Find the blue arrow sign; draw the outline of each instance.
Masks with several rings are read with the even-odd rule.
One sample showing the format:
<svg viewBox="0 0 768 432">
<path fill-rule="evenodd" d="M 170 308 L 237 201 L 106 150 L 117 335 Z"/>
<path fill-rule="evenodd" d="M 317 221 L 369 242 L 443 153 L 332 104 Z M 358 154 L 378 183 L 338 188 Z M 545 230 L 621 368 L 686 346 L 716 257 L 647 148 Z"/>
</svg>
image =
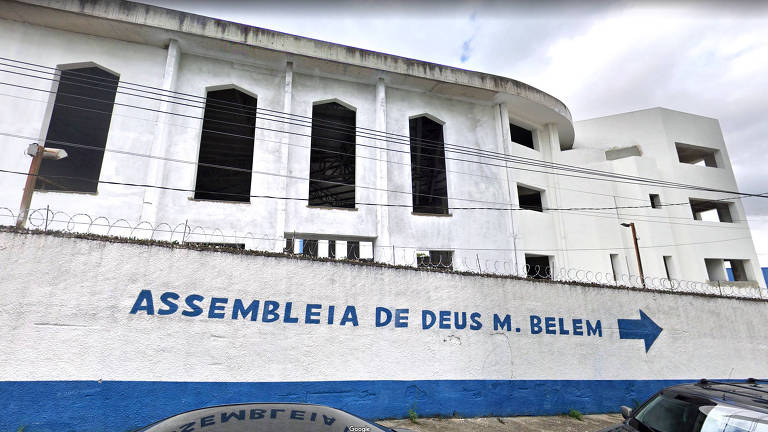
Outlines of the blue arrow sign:
<svg viewBox="0 0 768 432">
<path fill-rule="evenodd" d="M 640 319 L 618 319 L 618 324 L 620 336 L 620 339 L 643 339 L 645 344 L 645 349 L 647 353 L 650 348 L 663 329 L 660 327 L 641 310 L 639 310 L 640 315 Z"/>
</svg>

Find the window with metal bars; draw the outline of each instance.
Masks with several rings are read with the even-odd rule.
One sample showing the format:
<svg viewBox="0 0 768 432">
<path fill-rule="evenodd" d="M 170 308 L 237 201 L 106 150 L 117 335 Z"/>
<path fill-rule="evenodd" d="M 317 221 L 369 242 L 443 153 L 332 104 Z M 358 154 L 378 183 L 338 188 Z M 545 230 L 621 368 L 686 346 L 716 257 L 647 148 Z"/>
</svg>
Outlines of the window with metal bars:
<svg viewBox="0 0 768 432">
<path fill-rule="evenodd" d="M 447 182 L 443 130 L 443 125 L 425 116 L 420 116 L 409 120 L 412 186 L 413 213 L 436 214 L 448 214 Z"/>
<path fill-rule="evenodd" d="M 205 108 L 199 154 L 194 199 L 250 202 L 251 174 L 253 159 L 256 109 L 257 105 L 256 98 L 236 89 L 208 91 Z"/>
<path fill-rule="evenodd" d="M 313 206 L 337 208 L 355 208 L 355 184 L 356 114 L 354 110 L 348 108 L 337 102 L 329 102 L 315 105 L 312 112 L 309 195 L 309 205 Z"/>
<path fill-rule="evenodd" d="M 97 149 L 105 149 L 111 121 L 112 113 L 119 77 L 99 67 L 94 66 L 60 71 L 60 77 L 46 137 L 46 146 L 64 149 L 69 156 L 60 160 L 42 160 L 35 189 L 44 190 L 92 193 L 97 192 L 104 152 Z M 78 146 L 64 144 L 70 143 Z"/>
</svg>

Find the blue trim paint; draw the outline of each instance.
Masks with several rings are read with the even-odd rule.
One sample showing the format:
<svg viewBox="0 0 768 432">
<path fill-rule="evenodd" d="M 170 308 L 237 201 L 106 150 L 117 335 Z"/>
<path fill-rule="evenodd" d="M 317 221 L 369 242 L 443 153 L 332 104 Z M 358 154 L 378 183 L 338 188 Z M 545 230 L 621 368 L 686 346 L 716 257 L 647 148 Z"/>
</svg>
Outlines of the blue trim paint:
<svg viewBox="0 0 768 432">
<path fill-rule="evenodd" d="M 71 431 L 126 432 L 183 411 L 213 405 L 246 402 L 307 402 L 333 406 L 368 419 L 407 417 L 409 408 L 413 408 L 421 416 L 458 414 L 462 416 L 517 415 L 543 415 L 564 413 L 572 409 L 587 413 L 618 412 L 620 405 L 635 406 L 663 387 L 693 380 L 436 380 L 397 381 L 378 381 L 262 382 L 163 382 L 141 381 L 0 381 L 0 431 L 15 431 L 23 425 L 25 432 L 66 432 Z"/>
</svg>

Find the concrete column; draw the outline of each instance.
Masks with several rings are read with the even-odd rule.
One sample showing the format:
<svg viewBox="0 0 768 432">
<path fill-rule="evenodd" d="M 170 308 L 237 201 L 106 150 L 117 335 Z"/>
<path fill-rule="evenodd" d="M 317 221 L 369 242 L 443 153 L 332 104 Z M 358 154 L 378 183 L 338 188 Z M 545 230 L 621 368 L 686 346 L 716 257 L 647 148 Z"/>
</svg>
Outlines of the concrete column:
<svg viewBox="0 0 768 432">
<path fill-rule="evenodd" d="M 508 105 L 504 102 L 497 105 L 495 114 L 498 126 L 499 134 L 501 140 L 500 145 L 500 151 L 506 156 L 511 155 L 511 139 L 509 123 Z M 510 234 L 510 240 L 512 248 L 514 249 L 513 262 L 516 272 L 521 272 L 521 263 L 525 264 L 524 255 L 518 256 L 519 252 L 517 248 L 518 232 L 519 228 L 516 223 L 517 211 L 510 211 L 507 220 L 508 231 Z M 509 164 L 505 161 L 505 173 L 508 190 L 508 200 L 511 207 L 515 207 L 514 191 L 516 184 L 510 173 Z"/>
<path fill-rule="evenodd" d="M 288 190 L 287 176 L 289 172 L 289 161 L 290 125 L 283 122 L 282 127 L 283 132 L 281 135 L 279 153 L 280 151 L 279 182 L 279 188 L 280 196 L 287 196 Z M 293 73 L 294 65 L 292 61 L 287 61 L 285 73 L 282 110 L 286 116 L 292 113 L 292 93 Z M 285 234 L 287 219 L 287 200 L 278 200 L 277 207 L 275 237 L 282 238 Z M 284 240 L 276 240 L 274 247 L 275 252 L 282 252 L 284 245 Z"/>
<path fill-rule="evenodd" d="M 168 138 L 168 124 L 171 120 L 172 114 L 165 114 L 175 108 L 168 95 L 162 96 L 154 127 L 155 131 L 150 154 L 157 157 L 167 157 L 170 142 Z M 167 55 L 162 85 L 163 91 L 175 91 L 181 55 L 181 51 L 177 40 L 171 38 L 167 51 Z M 159 222 L 167 222 L 172 224 L 179 221 L 157 221 L 161 195 L 161 190 L 147 187 L 144 191 L 144 197 L 141 210 L 140 219 L 155 225 Z M 146 182 L 150 185 L 164 185 L 164 179 L 167 162 L 160 159 L 150 159 Z"/>
<path fill-rule="evenodd" d="M 384 139 L 376 140 L 376 146 L 382 148 L 377 151 L 376 186 L 379 189 L 376 194 L 376 202 L 383 205 L 376 206 L 377 224 L 377 231 L 376 246 L 386 246 L 374 248 L 374 258 L 376 261 L 392 263 L 394 257 L 391 246 L 391 238 L 389 229 L 388 202 L 388 193 L 384 191 L 388 186 L 388 150 L 388 142 Z M 376 102 L 375 125 L 376 131 L 383 135 L 387 130 L 386 105 L 386 88 L 384 79 L 380 77 L 377 81 L 376 88 Z"/>
<path fill-rule="evenodd" d="M 557 272 L 560 268 L 569 268 L 569 256 L 567 250 L 567 229 L 565 225 L 565 214 L 559 211 L 553 212 L 554 226 L 558 240 L 558 251 L 554 254 L 557 258 L 553 272 Z M 547 162 L 556 162 L 556 156 L 560 151 L 560 145 L 559 134 L 556 125 L 550 123 L 545 126 L 545 133 L 547 137 L 547 148 L 541 148 L 542 154 Z M 560 172 L 554 169 L 550 169 L 551 175 L 548 176 L 548 187 L 546 193 L 549 195 L 547 199 L 547 205 L 551 207 L 558 208 L 563 207 L 562 203 L 560 185 Z"/>
</svg>

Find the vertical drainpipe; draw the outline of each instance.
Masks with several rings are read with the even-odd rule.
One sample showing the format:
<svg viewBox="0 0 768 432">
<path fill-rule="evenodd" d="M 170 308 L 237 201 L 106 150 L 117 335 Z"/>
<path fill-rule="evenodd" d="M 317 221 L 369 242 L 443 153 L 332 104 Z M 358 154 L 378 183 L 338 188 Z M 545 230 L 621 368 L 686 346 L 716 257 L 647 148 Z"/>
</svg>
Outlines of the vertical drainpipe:
<svg viewBox="0 0 768 432">
<path fill-rule="evenodd" d="M 287 122 L 282 125 L 283 132 L 280 139 L 280 149 L 279 184 L 278 188 L 281 196 L 288 196 L 288 181 L 287 177 L 288 173 L 289 155 L 290 126 Z M 287 219 L 287 200 L 277 200 L 277 207 L 275 238 L 281 239 L 275 241 L 274 252 L 282 252 L 285 242 L 282 238 L 285 236 Z M 282 112 L 289 117 L 292 113 L 292 95 L 293 73 L 294 65 L 292 61 L 286 61 Z"/>
<path fill-rule="evenodd" d="M 497 111 L 499 115 L 498 119 L 501 131 L 501 152 L 506 156 L 510 155 L 511 151 L 511 139 L 509 122 L 508 105 L 505 103 L 500 103 L 497 107 Z M 519 272 L 519 265 L 517 245 L 517 238 L 518 234 L 516 230 L 515 220 L 516 216 L 516 211 L 510 211 L 507 220 L 508 229 L 512 237 L 512 244 L 514 252 L 514 257 L 513 261 L 515 273 Z M 505 171 L 508 193 L 508 199 L 511 207 L 515 207 L 514 202 L 512 179 L 510 175 L 508 162 L 505 159 Z"/>
<path fill-rule="evenodd" d="M 174 111 L 175 106 L 168 97 L 167 92 L 175 91 L 181 55 L 181 51 L 177 40 L 171 39 L 167 49 L 167 55 L 162 84 L 163 94 L 159 107 L 159 111 L 155 117 L 154 134 L 150 154 L 157 157 L 166 157 L 169 153 L 168 148 L 171 144 L 168 131 L 172 115 L 166 113 Z M 161 190 L 153 188 L 145 188 L 140 215 L 140 220 L 147 221 L 156 227 L 161 196 Z M 164 181 L 165 175 L 166 161 L 152 158 L 149 162 L 146 183 L 150 185 L 171 186 L 183 187 L 188 185 L 166 185 Z"/>
<path fill-rule="evenodd" d="M 562 212 L 556 211 L 553 215 L 555 222 L 554 227 L 556 231 L 556 235 L 559 240 L 558 245 L 560 250 L 556 252 L 558 260 L 555 267 L 563 268 L 567 269 L 569 265 L 569 259 L 565 221 L 565 216 Z M 554 124 L 550 123 L 545 126 L 545 130 L 548 138 L 548 148 L 543 152 L 546 161 L 552 163 L 556 162 L 556 154 L 560 152 L 560 145 L 559 132 Z M 559 174 L 554 168 L 550 168 L 551 173 L 548 177 L 548 193 L 551 198 L 547 200 L 549 206 L 557 208 L 563 207 L 560 186 Z M 552 268 L 554 278 L 557 268 Z"/>
<path fill-rule="evenodd" d="M 376 202 L 383 205 L 376 206 L 377 228 L 377 237 L 375 241 L 375 246 L 381 245 L 386 247 L 376 247 L 374 250 L 374 259 L 378 261 L 392 263 L 394 262 L 394 250 L 391 246 L 391 238 L 389 228 L 388 205 L 388 193 L 385 191 L 388 187 L 388 141 L 381 139 L 376 142 L 377 149 L 376 176 Z M 380 134 L 385 134 L 387 129 L 386 106 L 386 87 L 384 78 L 379 77 L 376 84 L 376 100 L 375 123 L 376 131 Z"/>
</svg>

